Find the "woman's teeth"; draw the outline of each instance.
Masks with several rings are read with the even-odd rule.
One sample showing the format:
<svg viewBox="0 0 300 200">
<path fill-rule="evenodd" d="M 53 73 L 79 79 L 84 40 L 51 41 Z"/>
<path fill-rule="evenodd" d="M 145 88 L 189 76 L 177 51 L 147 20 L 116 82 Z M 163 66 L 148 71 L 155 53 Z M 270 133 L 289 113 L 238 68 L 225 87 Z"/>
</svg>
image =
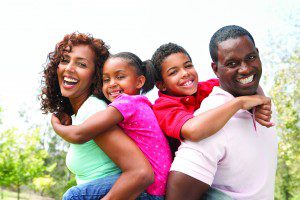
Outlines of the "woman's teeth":
<svg viewBox="0 0 300 200">
<path fill-rule="evenodd" d="M 67 85 L 73 85 L 77 83 L 79 81 L 77 80 L 72 78 L 66 77 L 64 77 L 64 83 Z"/>
<path fill-rule="evenodd" d="M 254 75 L 252 75 L 248 77 L 243 79 L 238 79 L 238 83 L 239 82 L 243 84 L 246 84 L 252 82 L 254 77 Z"/>
</svg>

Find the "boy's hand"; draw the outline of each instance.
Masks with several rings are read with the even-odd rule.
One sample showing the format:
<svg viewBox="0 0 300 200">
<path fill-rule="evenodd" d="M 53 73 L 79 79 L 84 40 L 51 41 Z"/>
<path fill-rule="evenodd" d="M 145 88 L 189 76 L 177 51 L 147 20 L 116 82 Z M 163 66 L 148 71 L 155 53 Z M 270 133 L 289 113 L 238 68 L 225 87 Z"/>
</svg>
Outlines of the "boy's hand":
<svg viewBox="0 0 300 200">
<path fill-rule="evenodd" d="M 254 95 L 250 96 L 243 96 L 237 97 L 241 102 L 241 109 L 245 110 L 249 110 L 253 108 L 254 107 L 261 105 L 271 105 L 271 99 L 267 97 L 259 95 Z"/>
<path fill-rule="evenodd" d="M 263 126 L 270 127 L 274 126 L 275 124 L 269 120 L 271 120 L 271 113 L 272 115 L 271 106 L 271 100 L 269 103 L 256 106 L 255 109 L 255 120 Z"/>
</svg>

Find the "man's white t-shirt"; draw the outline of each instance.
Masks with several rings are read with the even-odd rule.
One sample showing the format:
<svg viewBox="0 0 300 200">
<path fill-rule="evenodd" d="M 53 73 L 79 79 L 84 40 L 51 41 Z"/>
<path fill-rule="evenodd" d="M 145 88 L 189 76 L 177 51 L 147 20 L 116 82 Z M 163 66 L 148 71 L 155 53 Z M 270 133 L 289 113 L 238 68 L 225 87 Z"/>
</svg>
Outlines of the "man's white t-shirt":
<svg viewBox="0 0 300 200">
<path fill-rule="evenodd" d="M 267 128 L 255 122 L 254 117 L 249 111 L 239 110 L 228 122 L 222 129 L 215 134 L 198 142 L 183 141 L 177 152 L 170 171 L 179 171 L 195 178 L 221 191 L 235 199 L 246 199 L 269 200 L 274 199 L 274 193 L 275 177 L 277 162 L 277 138 L 274 128 Z M 218 87 L 214 87 L 212 92 L 202 103 L 200 109 L 195 112 L 196 115 L 219 106 L 234 98 L 232 95 Z"/>
</svg>

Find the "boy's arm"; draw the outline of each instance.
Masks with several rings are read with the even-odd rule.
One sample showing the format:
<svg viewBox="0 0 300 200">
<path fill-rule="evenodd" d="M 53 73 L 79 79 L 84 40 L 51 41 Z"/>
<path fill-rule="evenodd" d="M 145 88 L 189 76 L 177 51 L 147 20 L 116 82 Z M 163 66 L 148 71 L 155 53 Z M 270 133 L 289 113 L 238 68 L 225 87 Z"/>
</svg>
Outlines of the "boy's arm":
<svg viewBox="0 0 300 200">
<path fill-rule="evenodd" d="M 236 98 L 216 108 L 209 110 L 194 117 L 186 121 L 183 125 L 181 129 L 181 136 L 186 139 L 193 141 L 198 141 L 208 137 L 220 130 L 237 111 L 241 109 L 248 110 L 255 106 L 269 103 L 270 99 L 266 97 L 258 95 L 254 95 L 252 96 L 241 96 Z"/>
<path fill-rule="evenodd" d="M 122 171 L 122 174 L 112 187 L 109 192 L 103 199 L 107 200 L 110 199 L 129 200 L 137 198 L 149 185 L 153 183 L 154 179 L 154 174 L 152 168 L 150 164 L 144 155 L 136 145 L 128 136 L 123 133 L 121 129 L 117 127 L 113 127 L 113 128 L 97 136 L 94 140 L 97 144 L 112 160 Z"/>
<path fill-rule="evenodd" d="M 271 119 L 271 113 L 272 115 L 271 106 L 271 100 L 269 104 L 261 105 L 255 107 L 255 120 L 260 124 L 263 126 L 270 127 L 275 125 L 274 123 L 270 121 Z M 257 91 L 257 94 L 264 96 L 265 96 L 263 90 L 259 84 Z"/>
<path fill-rule="evenodd" d="M 122 115 L 116 108 L 109 106 L 108 108 L 102 111 L 97 112 L 91 116 L 81 124 L 79 125 L 74 125 L 66 126 L 61 124 L 58 118 L 54 115 L 52 115 L 51 123 L 55 132 L 68 142 L 73 143 L 80 144 L 88 141 L 92 139 L 98 135 L 99 134 L 111 128 L 116 125 L 123 120 L 123 116 Z"/>
<path fill-rule="evenodd" d="M 186 197 L 190 197 L 187 199 L 192 200 L 197 200 L 201 199 L 202 195 L 208 190 L 210 186 L 209 185 L 190 176 L 180 172 L 175 171 L 171 171 L 169 174 L 168 179 L 166 196 L 166 200 L 179 200 L 186 199 Z"/>
</svg>

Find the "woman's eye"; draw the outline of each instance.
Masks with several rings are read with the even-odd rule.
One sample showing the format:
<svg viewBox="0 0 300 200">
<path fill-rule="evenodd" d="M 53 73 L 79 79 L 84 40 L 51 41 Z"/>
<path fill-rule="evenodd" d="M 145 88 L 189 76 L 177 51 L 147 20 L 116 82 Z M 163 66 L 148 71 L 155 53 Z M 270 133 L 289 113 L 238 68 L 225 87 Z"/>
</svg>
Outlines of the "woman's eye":
<svg viewBox="0 0 300 200">
<path fill-rule="evenodd" d="M 86 64 L 84 63 L 78 62 L 78 64 L 77 62 L 78 66 L 82 67 L 86 67 Z"/>
<path fill-rule="evenodd" d="M 65 64 L 69 63 L 69 60 L 65 59 L 63 59 L 59 62 L 62 64 Z"/>
</svg>

